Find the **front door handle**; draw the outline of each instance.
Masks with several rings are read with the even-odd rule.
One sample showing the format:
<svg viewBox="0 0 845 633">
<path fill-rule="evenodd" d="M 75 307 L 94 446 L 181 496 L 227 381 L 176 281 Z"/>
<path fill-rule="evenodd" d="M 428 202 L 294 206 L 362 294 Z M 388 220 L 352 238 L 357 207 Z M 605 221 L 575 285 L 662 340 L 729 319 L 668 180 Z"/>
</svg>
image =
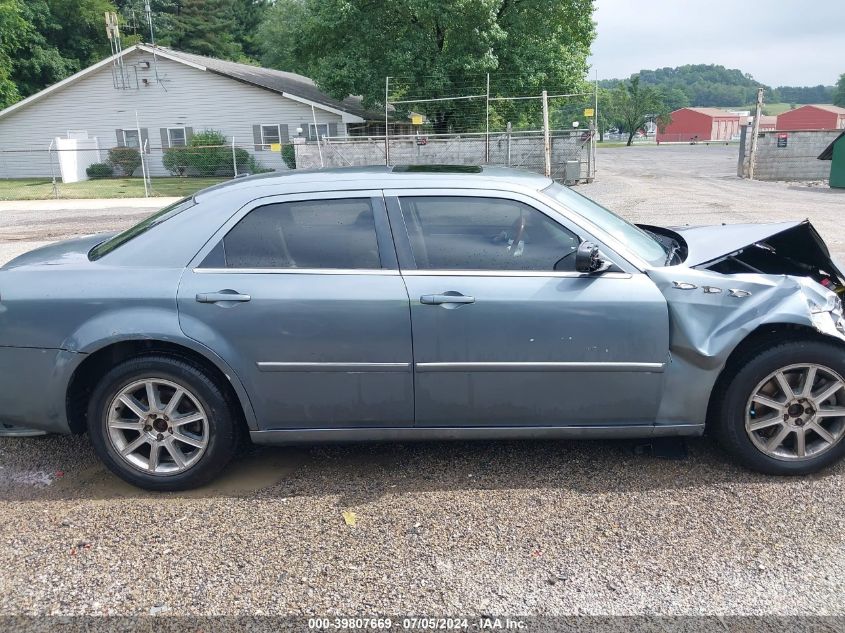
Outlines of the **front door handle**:
<svg viewBox="0 0 845 633">
<path fill-rule="evenodd" d="M 200 303 L 236 302 L 247 302 L 251 300 L 251 296 L 247 294 L 242 294 L 235 292 L 237 291 L 227 289 L 216 292 L 204 293 L 198 293 L 196 296 L 196 301 Z"/>
<path fill-rule="evenodd" d="M 460 304 L 471 304 L 475 302 L 475 298 L 471 296 L 466 296 L 456 292 L 449 292 L 441 294 L 422 295 L 420 298 L 420 303 L 427 305 Z"/>
</svg>

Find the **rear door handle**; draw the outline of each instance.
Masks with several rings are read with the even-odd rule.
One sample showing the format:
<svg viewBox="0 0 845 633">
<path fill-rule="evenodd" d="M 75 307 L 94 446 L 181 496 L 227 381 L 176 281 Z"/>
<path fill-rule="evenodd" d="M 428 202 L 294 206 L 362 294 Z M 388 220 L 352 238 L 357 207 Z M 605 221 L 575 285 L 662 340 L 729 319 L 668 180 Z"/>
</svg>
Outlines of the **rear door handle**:
<svg viewBox="0 0 845 633">
<path fill-rule="evenodd" d="M 250 295 L 237 293 L 236 291 L 227 289 L 216 292 L 204 293 L 198 293 L 196 296 L 196 301 L 200 303 L 236 302 L 248 302 L 252 299 Z"/>
<path fill-rule="evenodd" d="M 420 303 L 427 305 L 458 304 L 470 304 L 475 302 L 475 298 L 471 296 L 466 296 L 459 293 L 446 293 L 442 294 L 421 295 L 420 299 Z"/>
</svg>

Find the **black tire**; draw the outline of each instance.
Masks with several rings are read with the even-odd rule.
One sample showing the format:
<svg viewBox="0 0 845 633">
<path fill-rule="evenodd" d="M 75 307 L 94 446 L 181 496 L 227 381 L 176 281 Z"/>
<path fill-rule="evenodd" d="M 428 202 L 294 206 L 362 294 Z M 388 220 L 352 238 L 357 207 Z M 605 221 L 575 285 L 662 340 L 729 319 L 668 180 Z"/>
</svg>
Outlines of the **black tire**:
<svg viewBox="0 0 845 633">
<path fill-rule="evenodd" d="M 756 346 L 747 350 L 732 361 L 711 407 L 710 429 L 721 446 L 747 468 L 766 474 L 777 475 L 803 475 L 817 472 L 839 461 L 845 454 L 845 440 L 841 440 L 822 453 L 799 460 L 784 460 L 767 455 L 754 444 L 746 431 L 745 418 L 747 404 L 758 384 L 778 369 L 797 364 L 810 363 L 824 366 L 845 377 L 845 347 L 836 343 L 810 339 L 786 341 L 773 346 Z"/>
<path fill-rule="evenodd" d="M 198 487 L 216 477 L 238 450 L 241 432 L 239 420 L 220 387 L 197 366 L 176 357 L 151 355 L 126 361 L 111 369 L 100 381 L 94 390 L 89 404 L 87 420 L 88 432 L 97 455 L 110 470 L 126 481 L 141 488 L 156 491 L 176 491 Z M 186 471 L 169 474 L 151 474 L 133 466 L 120 456 L 108 434 L 108 417 L 111 404 L 121 391 L 134 382 L 149 378 L 163 379 L 185 387 L 205 410 L 208 427 L 208 440 L 203 453 Z"/>
</svg>

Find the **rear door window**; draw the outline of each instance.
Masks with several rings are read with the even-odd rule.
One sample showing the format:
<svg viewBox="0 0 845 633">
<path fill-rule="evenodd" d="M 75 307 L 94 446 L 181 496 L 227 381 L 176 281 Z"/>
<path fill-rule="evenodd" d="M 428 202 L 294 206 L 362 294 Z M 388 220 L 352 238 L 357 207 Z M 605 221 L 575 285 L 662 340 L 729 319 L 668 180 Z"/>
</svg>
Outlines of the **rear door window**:
<svg viewBox="0 0 845 633">
<path fill-rule="evenodd" d="M 270 204 L 253 209 L 233 227 L 206 259 L 202 267 L 214 267 L 222 265 L 227 268 L 330 269 L 376 269 L 381 267 L 372 203 L 369 198 L 296 201 Z"/>
</svg>

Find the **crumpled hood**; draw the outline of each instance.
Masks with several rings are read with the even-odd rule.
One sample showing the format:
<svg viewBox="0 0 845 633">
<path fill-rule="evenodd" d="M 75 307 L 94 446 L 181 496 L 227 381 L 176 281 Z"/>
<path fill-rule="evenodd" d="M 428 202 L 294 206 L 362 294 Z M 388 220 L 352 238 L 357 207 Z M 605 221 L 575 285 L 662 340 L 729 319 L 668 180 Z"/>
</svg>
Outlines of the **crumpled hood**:
<svg viewBox="0 0 845 633">
<path fill-rule="evenodd" d="M 692 267 L 711 262 L 719 258 L 741 250 L 752 245 L 800 226 L 805 225 L 810 226 L 808 221 L 791 221 L 789 222 L 758 224 L 739 224 L 687 227 L 670 227 L 673 232 L 679 233 L 686 243 L 688 251 L 683 264 Z"/>
<path fill-rule="evenodd" d="M 100 233 L 53 243 L 33 250 L 23 254 L 13 259 L 0 268 L 2 270 L 34 265 L 57 265 L 86 262 L 88 261 L 88 253 L 94 246 L 111 237 L 116 233 Z"/>
<path fill-rule="evenodd" d="M 707 268 L 721 272 L 777 274 L 788 274 L 809 277 L 841 293 L 845 293 L 845 279 L 840 266 L 833 261 L 825 243 L 808 220 L 762 224 L 740 224 L 669 228 L 641 226 L 647 230 L 663 235 L 680 236 L 685 254 L 683 265 L 692 268 Z M 832 283 L 825 281 L 826 276 Z"/>
</svg>

